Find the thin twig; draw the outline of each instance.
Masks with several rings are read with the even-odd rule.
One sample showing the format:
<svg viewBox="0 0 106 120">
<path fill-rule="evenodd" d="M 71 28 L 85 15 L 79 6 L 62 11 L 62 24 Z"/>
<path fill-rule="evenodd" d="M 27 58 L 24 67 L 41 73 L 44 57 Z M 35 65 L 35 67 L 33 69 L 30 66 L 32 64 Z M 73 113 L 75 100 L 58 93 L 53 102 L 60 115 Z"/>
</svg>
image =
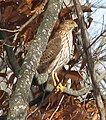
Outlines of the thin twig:
<svg viewBox="0 0 106 120">
<path fill-rule="evenodd" d="M 98 5 L 90 5 L 91 7 L 96 8 L 102 8 L 106 9 L 106 6 Z"/>
<path fill-rule="evenodd" d="M 47 106 L 45 111 L 42 116 L 42 120 L 44 119 L 46 112 L 50 106 L 51 104 L 49 102 L 48 106 Z"/>
<path fill-rule="evenodd" d="M 101 33 L 92 43 L 91 43 L 87 49 L 88 50 L 99 38 L 103 36 L 104 33 L 106 33 L 106 29 L 102 32 Z"/>
<path fill-rule="evenodd" d="M 28 120 L 28 118 L 34 114 L 39 108 L 38 106 L 36 109 L 35 109 L 29 114 L 28 115 L 26 118 L 26 120 Z"/>
<path fill-rule="evenodd" d="M 19 30 L 11 30 L 0 28 L 0 31 L 9 32 L 16 33 L 14 32 L 19 32 Z"/>
<path fill-rule="evenodd" d="M 52 120 L 53 117 L 58 110 L 65 96 L 63 95 L 57 107 L 51 116 L 49 120 Z"/>
<path fill-rule="evenodd" d="M 85 51 L 88 51 L 91 47 L 92 46 L 96 43 L 94 42 L 97 42 L 98 41 L 100 37 L 102 37 L 105 32 L 106 34 L 106 28 L 100 35 L 96 37 L 94 41 L 87 47 Z M 81 53 L 77 59 L 77 61 L 76 62 L 81 58 L 79 57 L 82 57 L 85 52 L 84 51 L 82 52 Z M 73 65 L 76 63 L 73 63 L 72 65 L 71 63 L 71 67 L 73 67 Z M 70 64 L 70 62 L 68 63 Z"/>
<path fill-rule="evenodd" d="M 105 78 L 106 76 L 106 71 L 103 71 L 99 76 L 97 80 L 97 82 L 99 82 Z"/>
</svg>

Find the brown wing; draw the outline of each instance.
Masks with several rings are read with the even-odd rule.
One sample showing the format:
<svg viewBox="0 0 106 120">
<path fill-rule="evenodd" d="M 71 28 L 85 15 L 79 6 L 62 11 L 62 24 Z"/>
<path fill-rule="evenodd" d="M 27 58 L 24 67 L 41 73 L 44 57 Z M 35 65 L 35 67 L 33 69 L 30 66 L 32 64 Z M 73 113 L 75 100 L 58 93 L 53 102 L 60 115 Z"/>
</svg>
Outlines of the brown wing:
<svg viewBox="0 0 106 120">
<path fill-rule="evenodd" d="M 48 68 L 51 63 L 56 57 L 60 51 L 61 49 L 61 38 L 59 34 L 57 35 L 58 34 L 54 34 L 56 35 L 54 39 L 52 38 L 48 43 L 46 50 L 44 51 L 40 60 L 39 66 L 38 66 L 37 70 L 39 73 L 43 73 L 47 71 Z"/>
</svg>

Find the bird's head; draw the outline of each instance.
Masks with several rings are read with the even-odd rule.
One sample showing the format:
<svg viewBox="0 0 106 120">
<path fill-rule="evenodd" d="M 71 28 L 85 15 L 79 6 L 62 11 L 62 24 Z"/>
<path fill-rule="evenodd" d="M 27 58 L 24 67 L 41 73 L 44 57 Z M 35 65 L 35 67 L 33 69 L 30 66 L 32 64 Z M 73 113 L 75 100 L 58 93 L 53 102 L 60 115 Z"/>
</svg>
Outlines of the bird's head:
<svg viewBox="0 0 106 120">
<path fill-rule="evenodd" d="M 65 30 L 70 30 L 75 28 L 78 27 L 78 26 L 75 21 L 71 20 L 66 20 L 60 25 L 60 29 Z"/>
</svg>

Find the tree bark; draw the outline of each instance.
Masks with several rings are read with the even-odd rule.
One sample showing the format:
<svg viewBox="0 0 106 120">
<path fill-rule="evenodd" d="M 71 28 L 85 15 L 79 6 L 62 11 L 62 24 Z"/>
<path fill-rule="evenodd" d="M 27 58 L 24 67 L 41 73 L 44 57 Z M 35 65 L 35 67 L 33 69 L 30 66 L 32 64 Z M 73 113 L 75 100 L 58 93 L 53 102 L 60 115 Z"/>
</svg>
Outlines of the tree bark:
<svg viewBox="0 0 106 120">
<path fill-rule="evenodd" d="M 61 8 L 61 4 L 62 0 L 49 0 L 47 8 L 47 10 L 45 11 L 43 19 L 39 27 L 36 35 L 35 38 L 32 43 L 27 54 L 24 62 L 22 66 L 19 74 L 18 79 L 16 86 L 15 92 L 12 95 L 9 101 L 9 108 L 7 120 L 25 120 L 26 114 L 27 116 L 28 104 L 28 99 L 31 83 L 36 70 L 38 64 L 40 60 L 42 53 L 45 49 L 52 30 L 55 23 L 58 18 L 58 13 L 59 13 Z M 43 79 L 45 79 L 44 77 Z"/>
</svg>

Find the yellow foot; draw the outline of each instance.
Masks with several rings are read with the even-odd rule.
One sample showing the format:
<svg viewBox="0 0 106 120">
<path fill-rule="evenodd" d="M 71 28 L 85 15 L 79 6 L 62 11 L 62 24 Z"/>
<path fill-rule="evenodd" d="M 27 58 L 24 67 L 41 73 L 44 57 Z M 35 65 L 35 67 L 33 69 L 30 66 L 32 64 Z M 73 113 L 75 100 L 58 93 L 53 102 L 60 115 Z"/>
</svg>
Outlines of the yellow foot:
<svg viewBox="0 0 106 120">
<path fill-rule="evenodd" d="M 60 82 L 56 88 L 56 92 L 55 93 L 59 92 L 59 91 L 63 92 L 65 88 Z"/>
</svg>

